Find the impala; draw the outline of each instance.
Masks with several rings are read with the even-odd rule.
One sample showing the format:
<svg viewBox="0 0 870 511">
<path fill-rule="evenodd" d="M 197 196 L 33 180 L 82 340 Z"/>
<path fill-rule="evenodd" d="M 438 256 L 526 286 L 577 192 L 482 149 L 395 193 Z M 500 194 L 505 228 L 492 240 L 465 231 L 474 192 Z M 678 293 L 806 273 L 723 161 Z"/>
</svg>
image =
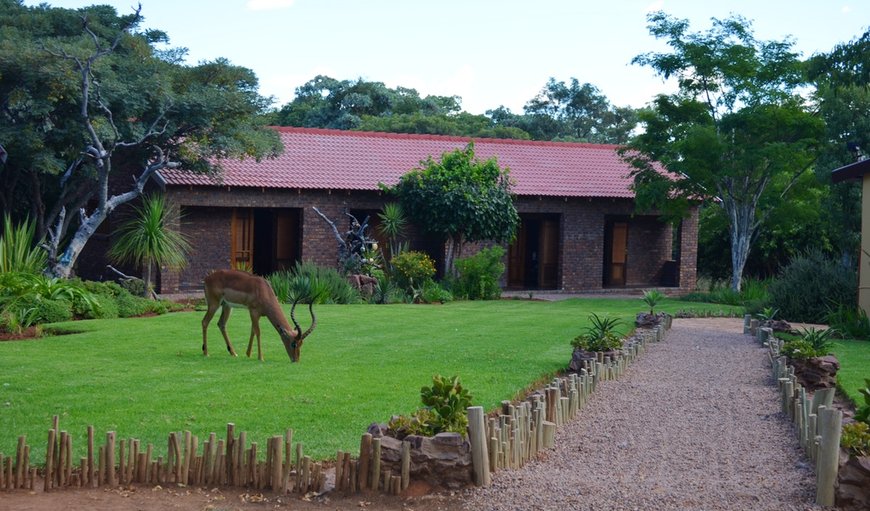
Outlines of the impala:
<svg viewBox="0 0 870 511">
<path fill-rule="evenodd" d="M 233 356 L 237 356 L 225 329 L 232 306 L 242 306 L 248 308 L 251 319 L 251 331 L 246 356 L 251 357 L 253 340 L 256 335 L 259 361 L 263 361 L 259 323 L 260 316 L 266 316 L 278 332 L 292 362 L 297 362 L 300 357 L 300 351 L 304 340 L 316 327 L 316 318 L 313 311 L 313 300 L 308 304 L 312 320 L 311 326 L 303 333 L 295 317 L 295 308 L 300 299 L 294 299 L 291 307 L 290 316 L 295 328 L 291 327 L 283 313 L 281 306 L 271 286 L 264 278 L 241 271 L 233 270 L 216 270 L 204 279 L 207 311 L 202 321 L 202 331 L 203 337 L 202 350 L 204 355 L 208 356 L 207 343 L 207 329 L 218 307 L 222 309 L 218 325 L 225 341 L 228 352 Z"/>
</svg>

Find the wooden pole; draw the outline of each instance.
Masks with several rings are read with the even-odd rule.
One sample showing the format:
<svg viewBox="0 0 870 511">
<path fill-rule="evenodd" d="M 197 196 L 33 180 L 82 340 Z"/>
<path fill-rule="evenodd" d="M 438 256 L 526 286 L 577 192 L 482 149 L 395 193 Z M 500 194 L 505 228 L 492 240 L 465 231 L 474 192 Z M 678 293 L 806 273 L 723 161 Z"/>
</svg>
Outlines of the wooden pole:
<svg viewBox="0 0 870 511">
<path fill-rule="evenodd" d="M 472 406 L 467 409 L 469 434 L 469 441 L 471 445 L 472 455 L 472 466 L 474 474 L 474 481 L 477 486 L 486 487 L 490 486 L 491 482 L 488 448 L 486 436 L 486 430 L 484 420 L 484 409 L 480 406 Z"/>
<path fill-rule="evenodd" d="M 284 471 L 284 475 L 282 483 L 282 492 L 286 493 L 289 489 L 291 470 L 292 472 L 292 456 L 293 448 L 292 450 L 293 429 L 287 429 L 285 433 L 284 442 L 284 458 L 285 462 Z"/>
<path fill-rule="evenodd" d="M 96 469 L 94 456 L 95 452 L 94 445 L 95 447 L 94 438 L 94 427 L 90 424 L 87 428 L 87 446 L 88 468 L 88 480 L 91 488 L 96 488 L 98 484 L 96 477 Z"/>
<path fill-rule="evenodd" d="M 335 489 L 339 491 L 344 489 L 343 478 L 343 451 L 339 450 L 336 455 L 335 478 Z"/>
<path fill-rule="evenodd" d="M 107 484 L 112 488 L 117 487 L 117 481 L 114 467 L 115 459 L 115 445 L 116 435 L 114 431 L 107 432 L 107 441 L 105 455 L 105 465 L 107 472 Z"/>
<path fill-rule="evenodd" d="M 225 463 L 226 465 L 224 474 L 222 477 L 222 481 L 229 485 L 234 485 L 234 479 L 236 462 L 235 453 L 235 423 L 227 423 L 227 431 L 225 445 Z"/>
<path fill-rule="evenodd" d="M 819 451 L 817 465 L 817 483 L 816 504 L 824 506 L 833 506 L 835 499 L 835 485 L 837 478 L 838 468 L 839 448 L 843 415 L 841 411 L 825 407 L 820 407 L 818 422 L 822 438 Z"/>
<path fill-rule="evenodd" d="M 370 475 L 371 489 L 377 492 L 380 479 L 381 455 L 381 438 L 374 438 L 372 441 L 372 459 Z"/>
<path fill-rule="evenodd" d="M 357 474 L 358 480 L 358 486 L 360 491 L 364 491 L 368 490 L 368 477 L 370 470 L 370 465 L 372 436 L 369 432 L 362 435 L 360 444 L 359 469 Z"/>
</svg>

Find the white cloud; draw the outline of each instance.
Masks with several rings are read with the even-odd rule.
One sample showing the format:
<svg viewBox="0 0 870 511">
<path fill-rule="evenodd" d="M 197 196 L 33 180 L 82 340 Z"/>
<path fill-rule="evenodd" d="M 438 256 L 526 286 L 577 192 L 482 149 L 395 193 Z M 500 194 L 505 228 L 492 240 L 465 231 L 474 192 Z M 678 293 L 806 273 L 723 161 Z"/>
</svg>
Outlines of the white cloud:
<svg viewBox="0 0 870 511">
<path fill-rule="evenodd" d="M 841 8 L 841 12 L 844 14 L 847 14 L 851 12 L 852 10 L 851 6 L 849 5 L 845 5 Z"/>
<path fill-rule="evenodd" d="M 295 0 L 247 0 L 245 7 L 249 10 L 259 11 L 264 10 L 274 10 L 288 8 L 292 6 Z"/>
</svg>

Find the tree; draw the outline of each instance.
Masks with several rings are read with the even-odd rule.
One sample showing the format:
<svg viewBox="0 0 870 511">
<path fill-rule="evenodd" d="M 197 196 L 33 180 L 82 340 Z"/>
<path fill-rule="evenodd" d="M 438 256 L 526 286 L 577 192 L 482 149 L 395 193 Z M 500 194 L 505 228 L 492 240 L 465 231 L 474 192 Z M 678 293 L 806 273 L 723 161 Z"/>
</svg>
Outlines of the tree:
<svg viewBox="0 0 870 511">
<path fill-rule="evenodd" d="M 598 143 L 623 144 L 627 142 L 630 134 L 637 124 L 636 111 L 629 107 L 614 107 L 597 87 L 589 83 L 580 84 L 576 78 L 571 78 L 569 85 L 562 81 L 558 82 L 551 77 L 538 95 L 524 105 L 525 117 L 519 126 L 538 140 L 559 140 Z M 494 112 L 504 117 L 504 112 Z"/>
<path fill-rule="evenodd" d="M 191 248 L 186 238 L 179 232 L 171 227 L 180 221 L 180 213 L 177 206 L 167 202 L 163 195 L 145 195 L 140 206 L 134 206 L 134 215 L 119 227 L 109 253 L 111 259 L 118 262 L 135 264 L 143 269 L 146 294 L 150 294 L 152 287 L 152 265 L 167 266 L 173 269 L 180 269 L 187 265 L 187 254 Z"/>
<path fill-rule="evenodd" d="M 632 166 L 637 203 L 641 209 L 658 209 L 671 219 L 686 213 L 690 204 L 698 200 L 707 200 L 723 210 L 728 222 L 731 259 L 731 287 L 739 291 L 746 259 L 759 227 L 814 163 L 815 151 L 823 131 L 823 122 L 808 111 L 796 88 L 805 82 L 801 63 L 791 49 L 792 41 L 759 41 L 754 38 L 749 21 L 737 16 L 722 20 L 713 19 L 713 27 L 705 33 L 688 33 L 688 22 L 658 12 L 648 15 L 650 34 L 666 40 L 672 51 L 663 53 L 645 53 L 634 58 L 633 63 L 650 66 L 663 78 L 677 78 L 678 93 L 657 96 L 650 108 L 639 115 L 645 131 L 632 139 L 622 154 Z"/>
<path fill-rule="evenodd" d="M 453 275 L 453 261 L 461 255 L 464 242 L 483 241 L 508 242 L 514 238 L 519 218 L 513 203 L 508 169 L 501 169 L 494 158 L 482 162 L 475 158 L 473 142 L 464 148 L 445 153 L 436 162 L 431 156 L 417 168 L 404 175 L 390 191 L 395 194 L 415 225 L 425 232 L 439 236 L 447 242 L 447 248 L 444 266 L 445 275 Z"/>
<path fill-rule="evenodd" d="M 155 45 L 168 42 L 167 34 L 157 31 L 135 32 L 142 18 L 138 9 L 128 16 L 119 16 L 111 6 L 94 6 L 78 10 L 58 9 L 47 6 L 26 7 L 13 0 L 0 0 L 0 107 L 0 135 L 9 158 L 1 165 L 3 209 L 21 217 L 29 211 L 47 248 L 49 272 L 57 276 L 68 276 L 87 241 L 113 210 L 139 197 L 150 179 L 160 170 L 180 168 L 203 172 L 219 171 L 212 159 L 276 154 L 282 149 L 277 134 L 266 127 L 263 115 L 270 101 L 257 95 L 257 79 L 249 69 L 233 66 L 221 59 L 189 67 L 179 63 L 180 51 L 159 52 Z"/>
<path fill-rule="evenodd" d="M 820 180 L 830 186 L 829 193 L 825 198 L 821 209 L 825 216 L 826 228 L 832 243 L 831 249 L 844 264 L 855 267 L 860 247 L 861 185 L 857 182 L 831 183 L 830 172 L 870 153 L 870 77 L 870 30 L 848 43 L 837 45 L 831 52 L 814 56 L 808 61 L 809 76 L 816 86 L 815 98 L 820 115 L 824 118 L 826 127 L 825 143 L 820 154 L 816 172 Z"/>
</svg>

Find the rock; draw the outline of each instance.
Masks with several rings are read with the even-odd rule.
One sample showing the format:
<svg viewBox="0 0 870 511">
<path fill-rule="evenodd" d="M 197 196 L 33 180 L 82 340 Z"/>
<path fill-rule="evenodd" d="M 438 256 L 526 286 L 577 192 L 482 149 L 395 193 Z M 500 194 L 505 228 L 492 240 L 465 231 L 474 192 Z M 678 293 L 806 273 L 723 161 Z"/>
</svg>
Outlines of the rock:
<svg viewBox="0 0 870 511">
<path fill-rule="evenodd" d="M 432 486 L 437 486 L 455 489 L 463 487 L 473 482 L 471 451 L 469 442 L 457 433 L 441 433 L 433 437 L 410 435 L 404 439 L 411 444 L 411 454 L 410 475 L 412 480 L 421 480 Z M 383 468 L 391 470 L 394 475 L 401 473 L 401 463 L 402 441 L 385 435 L 381 440 L 382 453 L 381 458 Z"/>
<path fill-rule="evenodd" d="M 580 371 L 584 366 L 584 361 L 588 361 L 593 364 L 597 361 L 597 356 L 595 352 L 588 352 L 579 348 L 575 348 L 572 354 L 572 358 L 569 364 L 568 371 L 575 373 L 580 373 Z"/>
<path fill-rule="evenodd" d="M 792 326 L 787 322 L 783 320 L 766 320 L 760 323 L 759 327 L 763 327 L 770 328 L 775 332 L 792 332 Z"/>
<path fill-rule="evenodd" d="M 837 486 L 835 492 L 835 505 L 846 511 L 870 510 L 870 457 L 850 456 L 846 462 L 839 467 Z M 844 455 L 841 450 L 841 461 Z"/>
<path fill-rule="evenodd" d="M 363 274 L 352 274 L 347 277 L 349 283 L 361 293 L 364 297 L 368 298 L 372 296 L 378 283 L 377 279 Z"/>
<path fill-rule="evenodd" d="M 670 327 L 669 317 L 667 313 L 661 312 L 657 314 L 651 314 L 644 312 L 639 312 L 636 316 L 636 326 L 640 328 L 653 328 L 660 324 L 665 324 L 666 328 Z"/>
<path fill-rule="evenodd" d="M 806 360 L 797 359 L 789 360 L 795 369 L 795 375 L 800 383 L 809 390 L 815 390 L 823 388 L 832 388 L 836 386 L 836 374 L 840 367 L 838 359 L 832 355 L 811 358 Z"/>
</svg>

